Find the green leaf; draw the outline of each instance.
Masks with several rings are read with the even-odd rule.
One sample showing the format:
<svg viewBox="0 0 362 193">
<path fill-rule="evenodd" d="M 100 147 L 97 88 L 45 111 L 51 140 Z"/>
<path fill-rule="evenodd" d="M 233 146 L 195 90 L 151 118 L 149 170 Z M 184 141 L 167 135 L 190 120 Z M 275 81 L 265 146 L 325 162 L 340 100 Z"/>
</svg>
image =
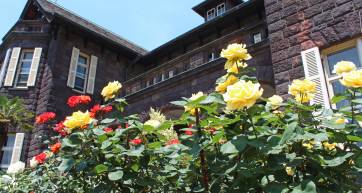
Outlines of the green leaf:
<svg viewBox="0 0 362 193">
<path fill-rule="evenodd" d="M 358 136 L 351 135 L 347 135 L 347 139 L 350 141 L 358 142 L 362 142 L 362 138 Z"/>
<path fill-rule="evenodd" d="M 111 142 L 107 140 L 108 141 L 104 141 L 101 146 L 101 149 L 105 149 L 112 145 L 112 142 Z"/>
<path fill-rule="evenodd" d="M 69 171 L 73 166 L 75 162 L 72 158 L 66 158 L 62 159 L 62 161 L 58 168 L 59 171 L 63 173 Z"/>
<path fill-rule="evenodd" d="M 119 170 L 118 171 L 112 172 L 111 171 L 108 175 L 109 180 L 114 181 L 116 181 L 122 178 L 123 176 L 123 171 Z"/>
<path fill-rule="evenodd" d="M 111 123 L 115 121 L 115 119 L 111 118 L 107 118 L 103 120 L 102 119 L 101 124 L 107 124 Z"/>
<path fill-rule="evenodd" d="M 310 180 L 306 180 L 302 181 L 302 183 L 293 189 L 292 193 L 317 193 L 316 188 L 316 186 L 314 182 Z"/>
<path fill-rule="evenodd" d="M 344 155 L 330 160 L 326 160 L 322 158 L 324 162 L 323 166 L 324 165 L 331 167 L 335 167 L 338 166 L 342 164 L 346 161 L 346 159 L 352 156 L 354 154 L 352 153 L 348 153 Z"/>
<path fill-rule="evenodd" d="M 71 143 L 71 144 L 78 145 L 82 143 L 82 139 L 81 139 L 79 134 L 78 133 L 74 133 L 72 134 L 68 137 Z"/>
<path fill-rule="evenodd" d="M 354 103 L 362 104 L 362 98 L 358 99 L 355 99 L 351 101 Z"/>
<path fill-rule="evenodd" d="M 173 104 L 177 106 L 185 106 L 187 102 L 185 101 L 174 101 L 170 103 Z"/>
<path fill-rule="evenodd" d="M 293 122 L 293 123 L 287 125 L 286 129 L 285 130 L 279 143 L 279 144 L 283 144 L 289 140 L 290 139 L 291 139 L 295 131 L 296 127 L 298 123 L 297 122 Z"/>
<path fill-rule="evenodd" d="M 103 164 L 98 164 L 100 165 L 97 165 L 94 169 L 97 174 L 103 173 L 108 171 L 108 167 L 107 166 Z"/>
<path fill-rule="evenodd" d="M 231 154 L 240 152 L 244 150 L 246 146 L 248 141 L 246 137 L 239 137 L 236 139 L 234 139 L 222 145 L 220 151 L 225 154 Z"/>
<path fill-rule="evenodd" d="M 336 95 L 332 98 L 331 102 L 334 104 L 338 103 L 348 98 L 346 97 L 348 96 L 342 95 Z"/>
</svg>

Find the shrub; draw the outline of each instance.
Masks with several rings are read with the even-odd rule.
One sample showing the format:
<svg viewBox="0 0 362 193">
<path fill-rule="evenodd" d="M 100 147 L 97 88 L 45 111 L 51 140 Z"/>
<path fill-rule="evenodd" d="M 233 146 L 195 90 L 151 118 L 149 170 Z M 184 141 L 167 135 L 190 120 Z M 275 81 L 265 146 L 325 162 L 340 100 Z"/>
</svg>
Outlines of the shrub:
<svg viewBox="0 0 362 193">
<path fill-rule="evenodd" d="M 172 103 L 186 109 L 178 120 L 167 120 L 160 112 L 151 109 L 151 119 L 143 124 L 135 115 L 123 116 L 123 110 L 126 103 L 125 99 L 115 97 L 122 86 L 117 82 L 110 83 L 102 93 L 108 103 L 103 106 L 97 105 L 88 112 L 76 112 L 54 128 L 60 134 L 51 141 L 50 149 L 33 158 L 30 164 L 33 167 L 12 176 L 3 176 L 0 190 L 12 192 L 191 192 L 290 192 L 296 193 L 305 192 L 356 192 L 362 189 L 357 180 L 362 167 L 362 152 L 357 143 L 362 141 L 358 123 L 362 118 L 360 110 L 362 88 L 358 77 L 360 73 L 353 68 L 344 68 L 341 81 L 347 88 L 346 92 L 339 94 L 332 99 L 332 103 L 348 101 L 349 105 L 337 110 L 323 108 L 319 104 L 309 105 L 316 91 L 316 84 L 308 80 L 294 80 L 288 91 L 293 97 L 285 101 L 279 96 L 262 98 L 263 89 L 254 77 L 246 76 L 253 70 L 247 67 L 246 60 L 251 58 L 244 45 L 231 45 L 220 54 L 227 59 L 225 67 L 227 74 L 217 81 L 217 91 L 207 95 L 200 92 L 192 96 Z"/>
</svg>

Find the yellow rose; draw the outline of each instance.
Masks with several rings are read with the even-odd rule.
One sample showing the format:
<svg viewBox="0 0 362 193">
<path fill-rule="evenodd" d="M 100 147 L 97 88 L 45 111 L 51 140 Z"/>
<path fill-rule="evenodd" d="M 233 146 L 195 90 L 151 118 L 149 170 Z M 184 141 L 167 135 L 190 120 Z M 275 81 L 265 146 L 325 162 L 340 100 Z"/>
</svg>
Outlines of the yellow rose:
<svg viewBox="0 0 362 193">
<path fill-rule="evenodd" d="M 310 143 L 303 143 L 302 146 L 309 150 L 311 150 L 313 147 L 314 146 Z"/>
<path fill-rule="evenodd" d="M 334 122 L 337 124 L 343 124 L 348 123 L 348 120 L 344 118 L 339 118 Z"/>
<path fill-rule="evenodd" d="M 226 78 L 227 75 L 226 75 L 223 77 L 227 79 L 222 83 L 218 83 L 218 84 L 215 89 L 215 91 L 222 93 L 224 93 L 226 91 L 227 87 L 228 86 L 233 84 L 237 82 L 238 80 L 238 78 L 233 75 L 230 75 Z"/>
<path fill-rule="evenodd" d="M 192 94 L 192 95 L 189 99 L 190 101 L 194 101 L 198 99 L 203 96 L 204 96 L 204 93 L 203 92 L 199 92 L 196 94 Z M 196 113 L 196 112 L 195 108 L 187 107 L 189 106 L 184 106 L 186 112 L 190 112 L 191 115 L 195 115 Z"/>
<path fill-rule="evenodd" d="M 66 117 L 66 119 L 63 124 L 64 124 L 64 126 L 71 130 L 71 129 L 78 128 L 83 128 L 92 122 L 92 119 L 88 111 L 83 113 L 84 112 L 79 111 L 78 112 L 74 112 L 71 117 Z"/>
<path fill-rule="evenodd" d="M 227 70 L 228 73 L 233 73 L 237 74 L 239 73 L 239 69 L 244 68 L 246 68 L 248 65 L 245 63 L 241 62 L 238 62 L 230 64 L 232 67 L 228 69 Z M 225 65 L 228 66 L 229 66 L 229 64 Z M 228 60 L 227 63 L 229 62 Z"/>
<path fill-rule="evenodd" d="M 339 75 L 342 75 L 343 73 L 347 73 L 355 70 L 356 68 L 355 64 L 351 62 L 347 61 L 341 61 L 337 63 L 334 67 L 333 73 L 335 73 Z"/>
<path fill-rule="evenodd" d="M 263 92 L 263 89 L 261 88 L 259 83 L 254 83 L 250 81 L 246 82 L 245 80 L 241 80 L 236 83 L 227 87 L 227 90 L 225 94 L 223 94 L 224 99 L 227 104 L 226 108 L 229 110 L 240 110 L 244 108 L 248 108 L 254 105 L 258 99 L 262 96 Z"/>
<path fill-rule="evenodd" d="M 298 80 L 293 80 L 292 84 L 289 87 L 289 94 L 293 95 L 298 102 L 304 103 L 308 102 L 313 99 L 314 95 L 314 94 L 316 91 L 316 83 L 306 79 L 304 80 L 300 80 L 296 79 Z"/>
<path fill-rule="evenodd" d="M 122 87 L 121 83 L 117 82 L 119 81 L 113 81 L 115 82 L 111 82 L 105 87 L 104 87 L 101 93 L 101 95 L 105 98 L 105 102 L 106 101 L 115 97 L 119 92 L 119 91 Z"/>
<path fill-rule="evenodd" d="M 236 63 L 241 61 L 242 60 L 247 60 L 251 59 L 251 57 L 246 48 L 246 45 L 244 44 L 237 44 L 235 43 L 228 46 L 227 49 L 223 49 L 220 55 L 222 57 L 227 59 L 228 61 L 225 65 L 225 69 L 229 69 L 230 68 Z"/>
<path fill-rule="evenodd" d="M 362 86 L 362 70 L 357 70 L 359 71 L 352 71 L 347 73 L 343 73 L 343 76 L 341 80 L 340 79 L 341 84 L 347 87 L 357 88 L 361 88 Z"/>
<path fill-rule="evenodd" d="M 280 107 L 283 102 L 283 98 L 278 95 L 273 95 L 273 96 L 268 98 L 268 100 L 267 104 L 268 104 L 273 108 L 271 109 L 276 109 Z"/>
<path fill-rule="evenodd" d="M 332 143 L 324 142 L 323 143 L 324 148 L 330 151 L 332 151 L 334 148 L 335 150 L 335 148 L 337 144 L 336 143 Z"/>
<path fill-rule="evenodd" d="M 295 173 L 293 168 L 291 167 L 286 167 L 285 170 L 287 174 L 287 175 L 291 176 L 295 175 L 293 174 Z"/>
</svg>

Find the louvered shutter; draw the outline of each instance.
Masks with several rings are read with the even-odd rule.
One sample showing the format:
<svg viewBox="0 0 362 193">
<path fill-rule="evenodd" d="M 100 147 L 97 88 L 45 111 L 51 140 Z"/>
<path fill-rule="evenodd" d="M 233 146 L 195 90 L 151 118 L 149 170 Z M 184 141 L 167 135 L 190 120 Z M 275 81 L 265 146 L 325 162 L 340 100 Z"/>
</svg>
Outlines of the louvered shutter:
<svg viewBox="0 0 362 193">
<path fill-rule="evenodd" d="M 6 70 L 8 65 L 9 59 L 11 53 L 11 49 L 8 49 L 6 53 L 6 55 L 3 63 L 1 67 L 0 74 L 0 88 L 3 84 L 4 78 L 5 78 Z"/>
<path fill-rule="evenodd" d="M 70 64 L 68 76 L 67 86 L 72 87 L 70 88 L 74 88 L 75 78 L 76 69 L 78 61 L 80 50 L 75 47 L 73 47 L 71 59 Z"/>
<path fill-rule="evenodd" d="M 329 100 L 328 92 L 326 84 L 325 75 L 322 64 L 319 49 L 318 47 L 315 47 L 301 52 L 304 69 L 306 79 L 308 79 L 316 83 L 317 87 L 317 91 L 314 98 L 311 102 L 313 104 L 321 104 L 326 108 L 331 108 Z"/>
<path fill-rule="evenodd" d="M 36 78 L 40 61 L 41 56 L 42 52 L 42 48 L 35 48 L 33 57 L 30 70 L 29 76 L 27 84 L 27 86 L 35 86 Z"/>
<path fill-rule="evenodd" d="M 94 90 L 95 80 L 97 67 L 98 59 L 97 57 L 92 55 L 91 58 L 89 72 L 87 86 L 87 93 L 92 94 L 93 94 Z"/>
<path fill-rule="evenodd" d="M 12 86 L 13 84 L 14 79 L 16 71 L 17 65 L 18 63 L 21 50 L 21 48 L 20 47 L 17 47 L 13 48 L 11 56 L 7 70 L 6 76 L 5 79 L 4 86 Z"/>
<path fill-rule="evenodd" d="M 14 141 L 14 146 L 11 159 L 11 163 L 10 164 L 16 163 L 16 162 L 20 161 L 22 151 L 23 143 L 25 135 L 24 133 L 16 133 L 15 142 Z"/>
</svg>

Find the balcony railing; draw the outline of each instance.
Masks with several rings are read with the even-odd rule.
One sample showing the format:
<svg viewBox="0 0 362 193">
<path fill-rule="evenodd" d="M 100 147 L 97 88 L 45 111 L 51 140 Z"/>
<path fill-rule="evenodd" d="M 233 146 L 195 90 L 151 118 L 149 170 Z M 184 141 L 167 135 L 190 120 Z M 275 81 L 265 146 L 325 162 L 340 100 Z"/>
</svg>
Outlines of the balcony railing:
<svg viewBox="0 0 362 193">
<path fill-rule="evenodd" d="M 23 21 L 19 21 L 14 27 L 12 31 L 15 32 L 47 32 L 49 28 L 49 25 L 37 20 L 21 20 Z"/>
</svg>

